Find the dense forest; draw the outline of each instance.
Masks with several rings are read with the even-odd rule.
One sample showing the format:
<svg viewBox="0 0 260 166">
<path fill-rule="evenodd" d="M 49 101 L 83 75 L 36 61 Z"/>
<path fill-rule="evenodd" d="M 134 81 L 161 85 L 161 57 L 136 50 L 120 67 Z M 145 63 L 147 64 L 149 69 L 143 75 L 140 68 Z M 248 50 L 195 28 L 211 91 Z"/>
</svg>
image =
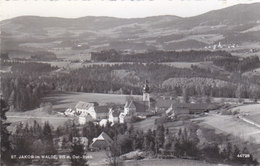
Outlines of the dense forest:
<svg viewBox="0 0 260 166">
<path fill-rule="evenodd" d="M 227 52 L 223 51 L 197 51 L 193 50 L 187 51 L 153 51 L 144 53 L 128 54 L 124 54 L 120 52 L 113 49 L 109 49 L 111 50 L 104 50 L 100 52 L 92 52 L 91 55 L 91 60 L 95 62 L 135 62 L 150 63 L 171 62 L 197 62 L 206 61 L 217 58 L 222 57 L 231 57 L 231 54 Z"/>
<path fill-rule="evenodd" d="M 232 72 L 237 72 L 235 71 L 242 72 L 243 72 L 254 69 L 260 66 L 259 60 L 258 56 L 250 56 L 252 57 L 243 58 L 243 60 L 239 60 L 238 57 L 228 57 L 216 59 L 213 62 L 214 65 L 223 67 L 226 70 Z"/>
<path fill-rule="evenodd" d="M 189 96 L 198 96 L 225 97 L 233 97 L 257 99 L 260 95 L 259 87 L 255 81 L 242 76 L 236 72 L 231 73 L 229 77 L 219 72 L 212 71 L 209 69 L 203 69 L 193 65 L 191 68 L 179 68 L 158 64 L 144 64 L 140 63 L 128 64 L 102 65 L 92 65 L 73 70 L 67 73 L 55 74 L 57 67 L 53 67 L 49 64 L 30 62 L 23 63 L 19 62 L 7 62 L 3 65 L 12 65 L 11 72 L 2 74 L 3 96 L 16 111 L 23 111 L 37 107 L 40 105 L 41 99 L 45 94 L 52 90 L 61 91 L 86 92 L 93 93 L 105 93 L 128 94 L 142 94 L 142 86 L 145 80 L 149 80 L 152 92 L 153 93 L 157 93 L 172 92 L 173 94 L 178 96 L 183 94 L 184 88 Z M 253 63 L 252 59 L 247 59 L 249 65 Z"/>
</svg>

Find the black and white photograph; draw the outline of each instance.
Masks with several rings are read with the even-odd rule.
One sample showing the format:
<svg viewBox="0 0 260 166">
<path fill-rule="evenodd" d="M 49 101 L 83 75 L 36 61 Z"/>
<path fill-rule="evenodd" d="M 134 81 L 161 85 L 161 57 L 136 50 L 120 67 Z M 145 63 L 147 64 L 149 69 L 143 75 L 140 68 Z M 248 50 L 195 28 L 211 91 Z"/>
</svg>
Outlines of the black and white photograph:
<svg viewBox="0 0 260 166">
<path fill-rule="evenodd" d="M 1 110 L 0 121 L 1 141 L 0 166 L 6 166 L 260 166 L 260 0 L 0 0 L 0 86 Z"/>
</svg>

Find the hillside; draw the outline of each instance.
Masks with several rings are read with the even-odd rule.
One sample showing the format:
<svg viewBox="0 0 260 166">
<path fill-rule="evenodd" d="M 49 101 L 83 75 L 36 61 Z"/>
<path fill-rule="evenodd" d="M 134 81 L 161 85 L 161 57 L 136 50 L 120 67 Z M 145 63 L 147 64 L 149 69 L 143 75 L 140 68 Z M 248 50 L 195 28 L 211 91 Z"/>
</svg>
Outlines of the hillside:
<svg viewBox="0 0 260 166">
<path fill-rule="evenodd" d="M 260 40 L 259 32 L 260 30 L 260 3 L 253 4 L 241 4 L 219 10 L 211 11 L 207 13 L 193 17 L 185 18 L 174 16 L 158 16 L 143 18 L 134 18 L 128 19 L 108 17 L 98 17 L 90 16 L 74 19 L 50 17 L 24 16 L 11 19 L 0 22 L 1 30 L 2 50 L 9 53 L 13 56 L 19 56 L 19 51 L 26 51 L 30 50 L 30 54 L 39 51 L 49 51 L 54 53 L 59 57 L 68 57 L 73 54 L 75 58 L 81 58 L 93 51 L 113 48 L 119 50 L 125 50 L 129 49 L 136 52 L 148 50 L 161 49 L 173 50 L 178 49 L 205 49 L 205 47 L 212 49 L 215 44 L 223 44 L 222 48 L 229 50 L 247 48 L 245 49 L 260 48 L 259 44 Z"/>
</svg>

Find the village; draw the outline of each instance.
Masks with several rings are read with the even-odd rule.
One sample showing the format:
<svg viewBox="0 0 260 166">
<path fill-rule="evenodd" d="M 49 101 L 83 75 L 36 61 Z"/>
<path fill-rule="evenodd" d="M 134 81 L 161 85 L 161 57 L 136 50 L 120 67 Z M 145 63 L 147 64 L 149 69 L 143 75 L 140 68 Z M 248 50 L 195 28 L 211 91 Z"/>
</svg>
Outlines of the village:
<svg viewBox="0 0 260 166">
<path fill-rule="evenodd" d="M 142 90 L 143 94 L 142 98 L 137 99 L 129 97 L 124 105 L 118 105 L 111 103 L 107 105 L 99 105 L 99 103 L 95 102 L 80 101 L 76 103 L 75 107 L 66 109 L 63 115 L 70 117 L 74 117 L 76 121 L 79 126 L 87 124 L 88 122 L 92 122 L 97 125 L 105 127 L 109 124 L 112 126 L 115 124 L 131 124 L 137 121 L 140 121 L 151 118 L 152 116 L 161 117 L 167 118 L 172 121 L 178 116 L 193 114 L 199 115 L 203 115 L 209 111 L 210 103 L 195 103 L 194 101 L 190 103 L 186 103 L 183 101 L 177 101 L 170 97 L 164 97 L 166 96 L 159 97 L 156 101 L 150 94 L 151 91 L 147 79 Z M 76 140 L 80 139 L 84 145 L 92 150 L 99 150 L 106 149 L 110 146 L 113 141 L 104 131 L 98 137 L 93 139 L 94 140 L 89 140 L 85 137 L 73 138 Z M 88 142 L 91 141 L 91 144 Z"/>
</svg>

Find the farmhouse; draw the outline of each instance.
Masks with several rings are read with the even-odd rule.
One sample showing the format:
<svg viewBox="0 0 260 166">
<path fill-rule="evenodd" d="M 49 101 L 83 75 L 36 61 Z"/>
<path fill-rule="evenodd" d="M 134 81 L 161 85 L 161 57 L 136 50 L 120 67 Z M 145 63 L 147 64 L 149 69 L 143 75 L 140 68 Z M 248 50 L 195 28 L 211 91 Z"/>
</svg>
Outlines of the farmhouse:
<svg viewBox="0 0 260 166">
<path fill-rule="evenodd" d="M 106 119 L 108 118 L 109 112 L 108 106 L 98 106 L 98 103 L 92 102 L 91 103 L 79 101 L 72 110 L 70 108 L 65 111 L 64 114 L 68 116 L 77 116 L 79 124 L 84 124 L 89 121 L 93 121 L 97 120 Z"/>
<path fill-rule="evenodd" d="M 91 149 L 96 150 L 103 150 L 109 148 L 109 147 L 113 142 L 113 140 L 104 132 L 102 132 L 98 137 L 94 138 L 92 144 L 90 146 Z"/>
<path fill-rule="evenodd" d="M 85 116 L 89 115 L 94 119 L 98 118 L 96 117 L 96 113 L 94 109 L 95 105 L 96 107 L 95 103 L 90 103 L 79 101 L 76 105 L 73 110 L 75 111 L 75 115 L 76 115 L 80 116 L 78 115 Z"/>
<path fill-rule="evenodd" d="M 181 114 L 200 114 L 208 111 L 208 107 L 209 105 L 205 103 L 196 103 L 198 104 L 190 103 L 172 103 L 170 107 L 165 111 L 166 115 L 173 117 L 173 116 Z"/>
</svg>

